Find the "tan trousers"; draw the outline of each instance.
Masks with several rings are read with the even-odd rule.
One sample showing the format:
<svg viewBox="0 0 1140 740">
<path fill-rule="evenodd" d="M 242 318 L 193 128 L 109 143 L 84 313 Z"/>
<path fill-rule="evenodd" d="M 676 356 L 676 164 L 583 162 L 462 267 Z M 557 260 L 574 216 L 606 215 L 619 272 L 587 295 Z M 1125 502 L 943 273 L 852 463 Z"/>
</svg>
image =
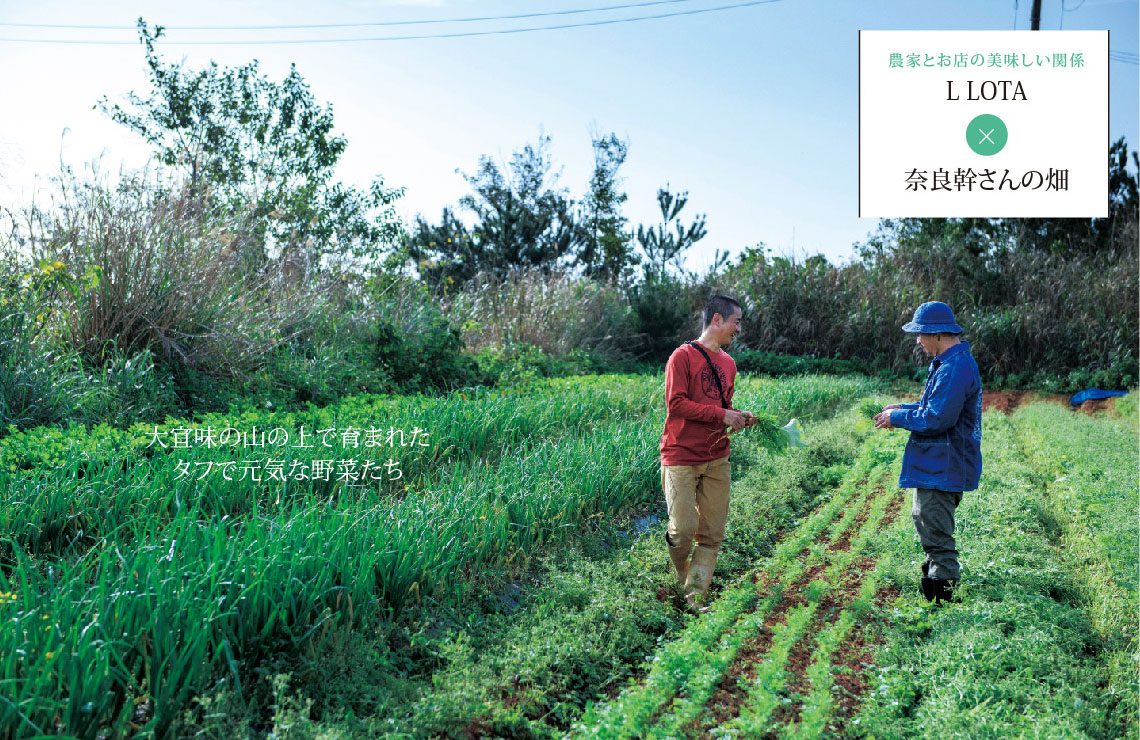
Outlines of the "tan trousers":
<svg viewBox="0 0 1140 740">
<path fill-rule="evenodd" d="M 730 466 L 728 456 L 698 465 L 661 466 L 661 477 L 669 518 L 666 539 L 679 580 L 686 585 L 687 592 L 703 594 L 707 591 L 718 551 L 725 535 L 730 487 Z M 695 539 L 696 551 L 692 553 L 691 570 L 689 557 Z"/>
<path fill-rule="evenodd" d="M 686 547 L 695 540 L 697 546 L 718 550 L 724 538 L 728 510 L 730 486 L 730 465 L 728 456 L 702 464 L 689 466 L 661 466 L 661 478 L 669 517 L 668 532 L 670 544 L 675 547 Z"/>
</svg>

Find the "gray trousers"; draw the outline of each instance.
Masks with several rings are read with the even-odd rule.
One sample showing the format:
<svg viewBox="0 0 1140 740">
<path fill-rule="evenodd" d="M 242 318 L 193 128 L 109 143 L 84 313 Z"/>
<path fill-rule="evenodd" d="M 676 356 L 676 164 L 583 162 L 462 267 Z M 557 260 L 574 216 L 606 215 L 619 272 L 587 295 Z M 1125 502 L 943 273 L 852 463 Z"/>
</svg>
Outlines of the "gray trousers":
<svg viewBox="0 0 1140 740">
<path fill-rule="evenodd" d="M 911 515 L 922 546 L 926 554 L 926 561 L 929 568 L 926 576 L 934 579 L 955 580 L 959 579 L 959 567 L 958 556 L 953 535 L 954 527 L 954 513 L 962 497 L 962 492 L 952 492 L 920 488 L 915 490 L 915 495 Z"/>
</svg>

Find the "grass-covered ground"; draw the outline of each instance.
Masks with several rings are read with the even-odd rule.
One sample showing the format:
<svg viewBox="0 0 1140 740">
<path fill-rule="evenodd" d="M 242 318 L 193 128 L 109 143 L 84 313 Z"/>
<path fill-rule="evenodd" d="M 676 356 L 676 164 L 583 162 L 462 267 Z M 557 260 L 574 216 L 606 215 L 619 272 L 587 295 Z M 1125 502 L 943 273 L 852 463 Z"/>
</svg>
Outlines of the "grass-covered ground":
<svg viewBox="0 0 1140 740">
<path fill-rule="evenodd" d="M 1051 475 L 1041 464 L 1043 455 L 1056 454 L 1056 448 L 1026 448 L 1025 423 L 1032 418 L 1049 418 L 1055 438 L 1075 441 L 1084 429 L 1097 428 L 1121 435 L 1126 431 L 1108 418 L 1091 419 L 1050 403 L 1021 407 L 1012 417 L 987 412 L 983 432 L 984 471 L 979 491 L 964 496 L 958 515 L 958 538 L 965 588 L 963 603 L 936 611 L 923 608 L 916 598 L 904 598 L 882 613 L 877 631 L 884 643 L 874 656 L 873 678 L 862 713 L 854 720 L 851 735 L 871 737 L 986 738 L 1027 737 L 1119 738 L 1136 736 L 1135 641 L 1136 610 L 1124 600 L 1108 610 L 1114 615 L 1114 632 L 1109 636 L 1096 628 L 1097 611 L 1082 593 L 1083 554 L 1067 541 L 1053 513 L 1057 508 Z M 900 526 L 883 544 L 888 576 L 902 586 L 914 583 L 921 554 L 913 534 Z M 1132 478 L 1129 507 L 1135 520 L 1136 433 L 1132 429 L 1131 459 L 1119 459 L 1115 476 Z M 1132 671 L 1115 671 L 1123 650 L 1132 652 Z"/>
<path fill-rule="evenodd" d="M 613 376 L 540 382 L 521 389 L 437 397 L 360 397 L 302 412 L 251 411 L 121 429 L 99 427 L 11 434 L 0 448 L 0 736 L 277 738 L 548 737 L 1058 737 L 1136 737 L 1137 429 L 1131 398 L 1092 418 L 1047 402 L 984 415 L 982 486 L 962 499 L 957 532 L 963 567 L 962 602 L 935 611 L 917 596 L 919 547 L 907 514 L 910 493 L 895 488 L 905 433 L 873 432 L 866 411 L 886 401 L 881 386 L 859 377 L 740 380 L 736 403 L 780 421 L 801 417 L 806 447 L 771 451 L 747 434 L 733 437 L 733 488 L 728 535 L 718 563 L 711 611 L 697 616 L 684 610 L 666 555 L 656 447 L 662 420 L 661 377 Z M 253 463 L 279 458 L 307 467 L 324 458 L 399 463 L 400 479 L 252 479 Z M 337 430 L 336 445 L 311 447 L 180 444 L 208 429 Z M 363 442 L 369 430 L 424 430 L 419 446 Z"/>
</svg>

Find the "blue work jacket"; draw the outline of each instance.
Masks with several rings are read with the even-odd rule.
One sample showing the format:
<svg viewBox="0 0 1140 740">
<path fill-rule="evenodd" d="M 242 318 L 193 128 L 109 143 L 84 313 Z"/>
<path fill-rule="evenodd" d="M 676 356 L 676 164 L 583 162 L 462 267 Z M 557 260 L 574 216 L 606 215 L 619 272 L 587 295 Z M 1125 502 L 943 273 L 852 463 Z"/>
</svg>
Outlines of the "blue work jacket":
<svg viewBox="0 0 1140 740">
<path fill-rule="evenodd" d="M 912 431 L 903 456 L 899 488 L 927 488 L 948 491 L 971 491 L 978 487 L 982 464 L 980 445 L 981 437 L 982 391 L 978 366 L 969 351 L 969 342 L 961 342 L 934 358 L 930 364 L 929 375 L 920 400 L 915 404 L 903 404 L 890 412 L 891 426 Z"/>
</svg>

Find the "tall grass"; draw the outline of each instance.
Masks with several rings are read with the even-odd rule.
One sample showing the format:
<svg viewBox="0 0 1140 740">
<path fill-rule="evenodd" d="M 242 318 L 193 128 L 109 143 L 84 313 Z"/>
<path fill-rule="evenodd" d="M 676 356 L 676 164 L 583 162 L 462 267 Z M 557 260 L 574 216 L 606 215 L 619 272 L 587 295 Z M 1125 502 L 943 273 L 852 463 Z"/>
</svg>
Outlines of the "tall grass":
<svg viewBox="0 0 1140 740">
<path fill-rule="evenodd" d="M 374 399 L 301 414 L 273 416 L 280 423 L 354 424 L 370 419 L 438 429 L 415 487 L 378 496 L 337 485 L 175 481 L 175 454 L 169 450 L 145 457 L 132 437 L 140 431 L 103 428 L 85 440 L 78 429 L 51 435 L 41 447 L 35 435 L 14 434 L 0 446 L 9 468 L 0 467 L 5 543 L 0 554 L 0 607 L 9 628 L 0 633 L 0 732 L 22 737 L 55 733 L 87 738 L 123 730 L 128 720 L 161 737 L 191 697 L 221 683 L 239 690 L 251 667 L 279 652 L 308 649 L 336 626 L 365 625 L 414 604 L 436 609 L 459 605 L 477 582 L 517 573 L 538 550 L 563 542 L 593 517 L 609 517 L 658 497 L 657 444 L 664 410 L 660 377 L 546 381 L 529 397 L 517 390 L 465 400 L 459 393 L 443 399 Z M 866 380 L 803 380 L 805 404 L 817 409 L 851 396 Z M 756 383 L 756 410 L 808 413 L 769 381 Z M 248 414 L 200 420 L 240 426 L 267 422 L 272 415 Z"/>
<path fill-rule="evenodd" d="M 0 284 L 0 436 L 7 427 L 22 428 L 55 423 L 67 417 L 72 410 L 86 395 L 81 378 L 65 369 L 75 361 L 74 355 L 52 345 L 49 328 L 53 320 L 50 296 L 55 283 L 44 270 L 49 269 L 54 273 L 54 266 L 36 267 L 21 275 L 18 263 L 9 259 L 7 266 L 12 277 Z"/>
<path fill-rule="evenodd" d="M 209 197 L 179 186 L 157 182 L 145 173 L 126 175 L 113 187 L 99 180 L 80 180 L 66 173 L 58 179 L 52 202 L 46 207 L 32 206 L 27 212 L 20 238 L 33 262 L 61 263 L 70 274 L 87 276 L 61 294 L 60 331 L 68 343 L 85 356 L 100 362 L 111 345 L 128 354 L 147 348 L 159 359 L 226 372 L 249 368 L 286 337 L 281 328 L 302 318 L 309 302 L 296 297 L 296 288 L 275 269 L 252 272 L 236 262 L 244 226 L 215 212 Z"/>
<path fill-rule="evenodd" d="M 514 272 L 505 279 L 482 273 L 470 283 L 441 298 L 446 311 L 463 330 L 465 343 L 471 351 L 493 346 L 533 345 L 552 355 L 561 356 L 577 350 L 593 351 L 606 356 L 622 356 L 629 350 L 621 343 L 631 330 L 629 305 L 622 291 L 618 287 L 586 279 L 529 270 Z"/>
</svg>

